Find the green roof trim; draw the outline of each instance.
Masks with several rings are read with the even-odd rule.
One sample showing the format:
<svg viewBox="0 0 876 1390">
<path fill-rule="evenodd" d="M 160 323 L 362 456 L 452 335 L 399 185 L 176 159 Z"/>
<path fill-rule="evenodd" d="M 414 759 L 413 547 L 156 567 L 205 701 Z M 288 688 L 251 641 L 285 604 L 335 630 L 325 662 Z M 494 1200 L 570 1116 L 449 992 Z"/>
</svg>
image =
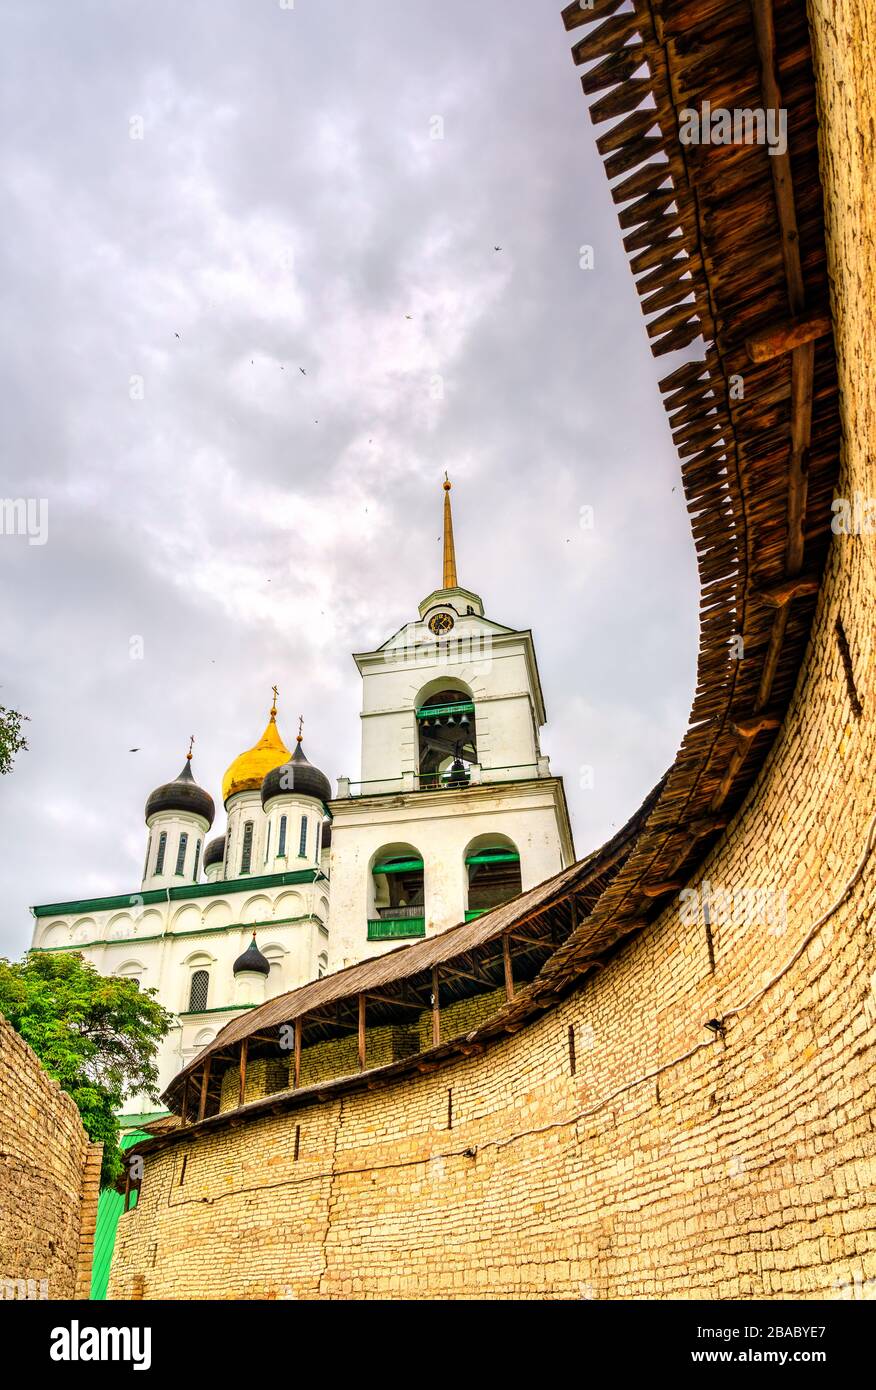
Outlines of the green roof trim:
<svg viewBox="0 0 876 1390">
<path fill-rule="evenodd" d="M 100 1301 L 106 1299 L 109 1276 L 118 1223 L 124 1208 L 124 1197 L 108 1187 L 99 1193 L 90 1292 L 90 1299 Z M 141 1129 L 121 1135 L 120 1146 L 123 1151 L 129 1149 L 136 1143 L 152 1137 Z M 131 1206 L 136 1205 L 136 1191 L 131 1196 Z"/>
<path fill-rule="evenodd" d="M 372 874 L 390 874 L 424 869 L 424 862 L 420 857 L 416 859 L 389 861 L 382 861 L 375 864 L 372 870 Z"/>
<path fill-rule="evenodd" d="M 144 892 L 34 906 L 31 910 L 36 917 L 107 910 L 201 897 L 227 895 L 259 888 L 314 881 L 323 876 L 321 870 L 313 868 L 268 875 L 248 876 L 238 879 L 189 885 L 162 890 L 149 890 Z"/>
<path fill-rule="evenodd" d="M 466 857 L 466 864 L 471 865 L 494 863 L 502 863 L 519 862 L 520 856 L 518 852 L 506 851 L 485 851 Z"/>
<path fill-rule="evenodd" d="M 416 709 L 416 719 L 422 719 L 465 712 L 474 713 L 475 707 L 472 702 L 461 701 L 457 703 L 434 706 L 427 706 Z"/>
</svg>

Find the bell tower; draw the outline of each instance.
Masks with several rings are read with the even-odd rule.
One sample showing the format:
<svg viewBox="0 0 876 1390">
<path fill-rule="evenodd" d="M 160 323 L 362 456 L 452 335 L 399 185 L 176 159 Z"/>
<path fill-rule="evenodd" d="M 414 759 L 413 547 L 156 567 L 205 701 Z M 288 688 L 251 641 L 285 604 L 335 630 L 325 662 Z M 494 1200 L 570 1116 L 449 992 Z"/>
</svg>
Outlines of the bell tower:
<svg viewBox="0 0 876 1390">
<path fill-rule="evenodd" d="M 331 968 L 337 968 L 401 942 L 445 929 L 537 884 L 574 860 L 574 853 L 562 780 L 552 775 L 539 741 L 545 710 L 531 631 L 511 628 L 486 617 L 482 598 L 459 584 L 449 479 L 444 475 L 442 585 L 421 601 L 417 616 L 375 650 L 353 656 L 362 680 L 362 753 L 360 781 L 340 778 L 333 814 Z"/>
</svg>

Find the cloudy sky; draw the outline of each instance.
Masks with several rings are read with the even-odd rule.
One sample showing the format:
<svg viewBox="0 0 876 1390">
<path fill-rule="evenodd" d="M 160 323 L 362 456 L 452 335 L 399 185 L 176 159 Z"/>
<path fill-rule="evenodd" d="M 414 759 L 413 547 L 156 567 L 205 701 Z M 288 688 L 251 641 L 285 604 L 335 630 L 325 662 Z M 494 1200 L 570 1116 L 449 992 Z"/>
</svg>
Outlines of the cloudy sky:
<svg viewBox="0 0 876 1390">
<path fill-rule="evenodd" d="M 452 474 L 460 577 L 498 622 L 534 629 L 549 718 L 542 743 L 566 781 L 578 854 L 588 852 L 628 817 L 676 753 L 694 688 L 697 592 L 693 547 L 657 380 L 673 363 L 653 361 L 557 0 L 510 0 L 502 6 L 416 0 L 185 0 L 5 1 L 2 22 L 2 497 L 43 499 L 44 545 L 22 534 L 0 535 L 3 589 L 0 703 L 27 713 L 30 748 L 0 785 L 0 953 L 19 954 L 30 942 L 29 904 L 138 888 L 145 845 L 142 805 L 151 787 L 178 773 L 193 731 L 197 778 L 217 796 L 223 768 L 261 733 L 275 680 L 287 742 L 304 713 L 307 754 L 331 776 L 359 774 L 359 681 L 349 653 L 377 645 L 415 614 L 417 602 L 440 582 L 441 476 Z M 581 246 L 593 246 L 593 269 L 580 268 Z M 581 507 L 593 507 L 594 528 L 581 529 Z M 584 765 L 594 766 L 594 787 L 581 787 Z"/>
</svg>

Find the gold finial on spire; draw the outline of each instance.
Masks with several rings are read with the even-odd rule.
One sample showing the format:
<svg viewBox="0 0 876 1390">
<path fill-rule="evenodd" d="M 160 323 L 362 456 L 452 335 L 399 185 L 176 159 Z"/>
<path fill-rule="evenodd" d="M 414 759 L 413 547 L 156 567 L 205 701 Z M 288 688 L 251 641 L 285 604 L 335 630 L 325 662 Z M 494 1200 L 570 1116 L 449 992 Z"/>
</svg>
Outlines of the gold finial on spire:
<svg viewBox="0 0 876 1390">
<path fill-rule="evenodd" d="M 304 719 L 303 715 L 299 715 L 299 729 L 296 740 L 299 745 L 303 739 L 303 723 Z"/>
<path fill-rule="evenodd" d="M 193 752 L 192 752 L 195 739 L 195 735 L 191 735 L 190 740 L 189 749 L 186 756 L 188 762 L 192 760 Z"/>
<path fill-rule="evenodd" d="M 452 485 L 449 480 L 447 472 L 445 470 L 444 493 L 444 541 L 443 564 L 443 581 L 442 588 L 446 590 L 458 587 L 450 494 Z"/>
<path fill-rule="evenodd" d="M 277 686 L 273 684 L 272 688 L 273 696 L 273 700 L 270 712 L 270 719 L 275 721 L 277 713 L 277 700 L 279 692 Z"/>
</svg>

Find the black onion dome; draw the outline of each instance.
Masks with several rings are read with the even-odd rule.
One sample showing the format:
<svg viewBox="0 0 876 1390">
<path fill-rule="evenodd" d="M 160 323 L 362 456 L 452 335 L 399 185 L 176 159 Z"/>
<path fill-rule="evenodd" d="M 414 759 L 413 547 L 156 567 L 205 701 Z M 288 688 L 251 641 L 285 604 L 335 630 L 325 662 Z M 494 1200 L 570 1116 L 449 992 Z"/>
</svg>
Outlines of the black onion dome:
<svg viewBox="0 0 876 1390">
<path fill-rule="evenodd" d="M 258 948 L 254 934 L 248 947 L 235 961 L 233 967 L 234 976 L 247 971 L 256 972 L 268 977 L 270 970 L 270 963 Z"/>
<path fill-rule="evenodd" d="M 262 783 L 261 798 L 263 807 L 274 797 L 285 794 L 311 797 L 324 803 L 332 798 L 331 785 L 324 773 L 310 763 L 304 754 L 301 743 L 298 743 L 291 760 L 269 771 Z"/>
<path fill-rule="evenodd" d="M 215 814 L 214 800 L 207 791 L 196 784 L 192 773 L 190 759 L 187 758 L 183 769 L 175 780 L 159 787 L 152 792 L 146 802 L 145 815 L 147 823 L 151 816 L 161 811 L 173 811 L 199 815 L 211 825 Z"/>
<path fill-rule="evenodd" d="M 225 856 L 226 836 L 224 834 L 214 838 L 207 843 L 204 853 L 203 860 L 203 867 L 205 870 L 209 867 L 214 864 L 223 862 Z"/>
</svg>

